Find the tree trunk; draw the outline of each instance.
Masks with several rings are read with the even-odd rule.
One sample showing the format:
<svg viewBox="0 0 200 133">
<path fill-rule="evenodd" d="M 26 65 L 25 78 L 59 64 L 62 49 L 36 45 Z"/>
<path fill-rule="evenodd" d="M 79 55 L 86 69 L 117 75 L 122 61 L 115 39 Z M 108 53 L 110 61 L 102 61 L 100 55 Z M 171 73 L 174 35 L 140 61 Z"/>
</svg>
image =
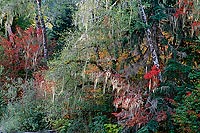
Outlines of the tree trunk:
<svg viewBox="0 0 200 133">
<path fill-rule="evenodd" d="M 13 21 L 13 18 L 11 18 L 11 20 L 6 22 L 5 25 L 5 30 L 6 34 L 8 37 L 11 43 L 12 42 L 13 43 L 14 42 L 13 38 L 13 34 L 11 26 Z"/>
<path fill-rule="evenodd" d="M 152 56 L 152 59 L 155 66 L 159 69 L 160 65 L 159 64 L 158 57 L 155 49 L 153 45 L 153 42 L 151 36 L 151 32 L 149 28 L 147 28 L 146 27 L 145 32 L 147 38 L 147 42 L 149 46 Z M 145 14 L 143 6 L 141 0 L 138 0 L 138 3 L 140 16 L 144 24 L 145 23 L 147 25 L 148 25 L 147 20 L 146 14 Z M 161 82 L 162 81 L 162 77 L 160 72 L 159 74 L 159 78 Z"/>
<path fill-rule="evenodd" d="M 37 34 L 37 38 L 39 38 L 39 34 L 38 33 L 41 28 L 41 24 L 39 20 L 39 16 L 38 12 L 39 12 L 37 7 L 36 8 L 36 14 L 35 18 L 36 24 Z M 37 3 L 35 4 L 37 5 Z M 36 1 L 35 0 L 35 2 L 36 2 Z"/>
<path fill-rule="evenodd" d="M 47 60 L 48 56 L 47 44 L 46 29 L 43 16 L 41 9 L 41 0 L 35 0 L 35 2 L 37 5 L 36 21 L 36 23 L 37 28 L 40 28 L 41 26 L 42 30 L 42 35 L 43 41 L 43 45 L 44 59 Z"/>
</svg>

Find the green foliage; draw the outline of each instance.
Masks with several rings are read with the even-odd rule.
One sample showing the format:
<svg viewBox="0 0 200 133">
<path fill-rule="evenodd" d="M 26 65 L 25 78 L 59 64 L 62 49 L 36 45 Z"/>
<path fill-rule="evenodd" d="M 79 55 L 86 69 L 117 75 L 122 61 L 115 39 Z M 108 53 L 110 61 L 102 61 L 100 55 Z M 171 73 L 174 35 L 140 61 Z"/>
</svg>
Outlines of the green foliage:
<svg viewBox="0 0 200 133">
<path fill-rule="evenodd" d="M 190 79 L 195 80 L 196 79 L 197 81 L 200 77 L 200 72 L 198 71 L 194 71 L 190 73 L 188 74 L 190 75 L 188 75 Z"/>
<path fill-rule="evenodd" d="M 0 66 L 0 78 L 2 74 L 2 73 L 4 69 L 4 67 L 2 66 Z"/>
<path fill-rule="evenodd" d="M 158 122 L 154 120 L 150 120 L 152 121 L 149 121 L 147 125 L 143 126 L 142 128 L 137 131 L 137 133 L 147 133 L 156 132 L 158 129 Z"/>
<path fill-rule="evenodd" d="M 46 0 L 48 1 L 44 1 L 44 6 L 46 9 L 45 11 L 44 9 L 44 14 L 47 18 L 46 23 L 47 23 L 47 27 L 50 27 L 47 29 L 48 39 L 51 40 L 56 40 L 56 44 L 54 48 L 50 50 L 53 50 L 54 54 L 51 58 L 56 58 L 61 55 L 60 54 L 61 51 L 64 47 L 64 41 L 62 36 L 63 36 L 65 32 L 67 32 L 74 31 L 75 27 L 73 21 L 73 14 L 75 13 L 76 7 L 75 3 L 77 2 L 68 0 L 69 1 L 63 0 L 58 1 L 52 0 Z"/>
<path fill-rule="evenodd" d="M 41 101 L 34 98 L 36 98 L 36 94 L 34 90 L 33 89 L 33 81 L 25 82 L 27 83 L 22 83 L 21 80 L 17 80 L 19 81 L 15 81 L 15 85 L 8 84 L 7 87 L 8 92 L 4 92 L 4 96 L 6 93 L 6 96 L 9 100 L 7 107 L 4 113 L 2 118 L 1 125 L 4 125 L 3 130 L 7 132 L 26 131 L 37 131 L 45 129 L 49 127 L 49 123 L 46 119 L 47 113 L 44 109 L 44 103 Z M 17 92 L 18 88 L 19 88 L 23 89 L 24 93 L 23 92 L 23 97 L 17 97 Z"/>
<path fill-rule="evenodd" d="M 2 90 L 0 90 L 0 106 L 1 104 L 0 109 L 0 117 L 2 118 L 3 115 L 6 110 L 7 105 L 5 99 L 3 98 L 5 98 Z M 1 89 L 1 85 L 0 87 Z M 1 119 L 0 118 L 0 120 L 1 120 Z"/>
<path fill-rule="evenodd" d="M 88 133 L 89 131 L 88 126 L 85 120 L 86 118 L 87 120 L 87 117 L 85 118 L 74 119 L 71 123 L 67 131 L 67 133 L 77 132 L 80 133 Z"/>
<path fill-rule="evenodd" d="M 136 132 L 141 133 L 164 132 L 198 132 L 199 118 L 199 90 L 200 84 L 199 80 L 200 76 L 199 68 L 199 50 L 198 27 L 192 27 L 193 21 L 198 19 L 193 10 L 182 13 L 174 17 L 174 12 L 180 10 L 175 8 L 175 4 L 181 6 L 185 4 L 176 4 L 175 0 L 171 1 L 147 0 L 143 1 L 149 25 L 144 24 L 138 16 L 138 2 L 135 0 L 107 0 L 103 1 L 91 0 L 84 0 L 78 3 L 72 0 L 44 0 L 43 4 L 49 39 L 56 40 L 56 48 L 51 50 L 55 52 L 53 56 L 56 57 L 48 61 L 48 68 L 45 79 L 55 82 L 54 91 L 44 96 L 38 97 L 39 90 L 47 89 L 44 87 L 35 87 L 34 81 L 25 81 L 20 79 L 8 80 L 0 87 L 4 87 L 0 95 L 0 114 L 2 116 L 1 125 L 4 125 L 4 131 L 11 132 L 23 131 L 27 130 L 32 131 L 37 131 L 52 127 L 62 133 L 105 133 Z M 2 7 L 0 11 L 1 15 L 2 24 L 8 22 L 14 26 L 18 25 L 25 29 L 33 23 L 34 12 L 33 1 L 17 0 L 4 1 L 0 5 Z M 163 81 L 152 90 L 151 85 L 151 81 L 143 80 L 144 74 L 152 64 L 149 48 L 146 44 L 145 32 L 144 28 L 149 28 L 152 33 L 153 44 L 160 58 Z M 125 114 L 112 113 L 124 119 L 118 123 L 129 120 L 129 127 L 121 127 L 112 116 L 111 112 L 120 112 L 122 108 Z M 123 106 L 114 111 L 113 104 L 113 98 L 116 105 Z M 4 59 L 4 55 L 2 47 L 0 47 L 0 59 Z M 23 95 L 19 96 L 19 90 L 23 90 Z M 196 18 L 189 19 L 190 13 Z M 194 3 L 196 10 L 199 6 Z M 0 76 L 3 69 L 4 68 L 0 68 Z M 131 112 L 127 114 L 127 109 Z M 43 82 L 44 81 L 40 81 L 40 86 Z M 2 32 L 5 30 L 1 27 Z M 22 6 L 26 5 L 24 9 Z"/>
<path fill-rule="evenodd" d="M 53 122 L 53 129 L 54 129 L 60 133 L 67 133 L 68 129 L 71 125 L 71 122 L 67 119 L 57 119 L 57 120 Z"/>
<path fill-rule="evenodd" d="M 188 74 L 190 73 L 191 69 L 191 67 L 186 65 L 184 65 L 174 60 L 169 60 L 166 68 L 165 71 L 166 76 L 170 79 L 167 80 L 174 80 L 178 83 L 179 81 L 180 83 L 182 78 L 187 81 L 186 79 L 188 79 Z"/>
<path fill-rule="evenodd" d="M 92 119 L 92 124 L 91 122 L 89 126 L 90 130 L 90 133 L 106 133 L 106 127 L 105 129 L 104 124 L 108 121 L 106 116 L 104 115 L 96 115 L 98 116 L 94 116 Z"/>
<path fill-rule="evenodd" d="M 21 113 L 20 117 L 20 121 L 19 119 L 20 125 L 20 130 L 23 131 L 37 131 L 46 129 L 48 126 L 48 121 L 45 120 L 46 114 L 45 110 L 44 112 L 43 109 L 44 111 L 43 105 L 30 105 L 26 107 L 25 106 L 24 110 L 19 111 L 22 113 L 23 111 L 23 116 Z"/>
<path fill-rule="evenodd" d="M 23 29 L 24 30 L 25 30 L 31 26 L 34 22 L 33 23 L 33 18 L 27 18 L 26 16 L 22 15 L 21 16 L 17 16 L 14 18 L 13 27 L 17 26 Z"/>
<path fill-rule="evenodd" d="M 198 119 L 199 119 L 200 105 L 200 99 L 199 101 L 200 93 L 200 89 L 196 90 L 191 91 L 193 92 L 188 92 L 184 97 L 181 104 L 178 104 L 177 109 L 176 107 L 176 112 L 173 116 L 173 119 L 176 126 L 176 132 L 197 132 L 199 131 L 199 127 L 200 123 Z"/>
<path fill-rule="evenodd" d="M 4 49 L 1 45 L 0 47 L 0 59 L 3 60 L 5 58 Z M 2 70 L 3 66 L 1 64 L 1 73 L 0 73 L 2 76 L 3 68 Z"/>
<path fill-rule="evenodd" d="M 198 70 L 192 70 L 194 71 L 190 72 L 188 76 L 191 81 L 192 79 L 192 81 L 194 84 L 196 88 L 200 88 L 200 80 L 199 82 L 200 76 L 200 71 Z"/>
<path fill-rule="evenodd" d="M 27 22 L 29 22 L 29 20 L 34 20 L 33 16 L 34 12 L 34 1 L 32 0 L 29 1 L 25 0 L 1 0 L 0 9 L 0 22 L 1 26 L 5 24 L 5 30 L 7 31 L 7 27 L 6 26 L 10 26 L 10 27 L 17 21 L 13 20 L 16 18 L 14 17 L 19 17 L 19 18 L 23 16 L 24 18 L 22 22 L 26 25 Z M 20 25 L 23 25 L 21 22 Z M 26 21 L 25 19 L 26 17 Z M 5 34 L 7 34 L 6 32 Z"/>
<path fill-rule="evenodd" d="M 44 1 L 47 3 L 44 3 L 47 8 L 47 10 L 45 10 L 45 14 L 48 18 L 48 24 L 49 22 L 52 26 L 52 30 L 50 35 L 53 34 L 53 36 L 49 36 L 49 37 L 57 40 L 65 30 L 69 31 L 69 29 L 73 28 L 73 24 L 72 22 L 73 20 L 72 16 L 75 11 L 75 4 L 73 2 L 65 1 L 54 1 L 48 2 L 50 1 Z"/>
<path fill-rule="evenodd" d="M 1 121 L 1 125 L 4 125 L 2 130 L 5 132 L 16 132 L 20 130 L 19 125 L 20 127 L 19 119 L 20 121 L 20 116 L 19 113 L 21 112 L 16 110 L 20 108 L 17 107 L 21 107 L 20 106 L 9 104 L 7 106 L 7 110 L 10 112 L 5 113 L 4 111 L 4 116 L 3 116 Z"/>
<path fill-rule="evenodd" d="M 122 127 L 117 124 L 104 124 L 105 130 L 106 128 L 106 133 L 120 133 L 122 131 Z"/>
</svg>

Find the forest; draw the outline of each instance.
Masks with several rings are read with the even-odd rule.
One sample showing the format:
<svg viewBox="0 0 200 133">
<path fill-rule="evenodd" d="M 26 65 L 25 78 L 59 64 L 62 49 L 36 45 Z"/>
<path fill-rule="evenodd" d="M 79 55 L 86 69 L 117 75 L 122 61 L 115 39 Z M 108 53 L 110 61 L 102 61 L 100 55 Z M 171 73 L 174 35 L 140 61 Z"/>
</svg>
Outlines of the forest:
<svg viewBox="0 0 200 133">
<path fill-rule="evenodd" d="M 53 132 L 60 133 L 199 133 L 200 129 L 200 7 L 200 0 L 0 0 L 0 122 L 0 132 L 5 133 L 15 133 L 34 132 L 49 133 Z"/>
</svg>

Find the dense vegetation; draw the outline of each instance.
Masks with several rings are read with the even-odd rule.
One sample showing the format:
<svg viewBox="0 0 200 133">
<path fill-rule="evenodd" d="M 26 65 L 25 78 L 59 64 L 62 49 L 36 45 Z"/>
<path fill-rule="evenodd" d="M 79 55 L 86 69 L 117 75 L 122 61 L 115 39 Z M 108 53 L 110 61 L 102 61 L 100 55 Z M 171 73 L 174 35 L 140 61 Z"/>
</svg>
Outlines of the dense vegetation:
<svg viewBox="0 0 200 133">
<path fill-rule="evenodd" d="M 7 133 L 26 131 L 34 131 L 55 130 L 61 133 L 154 133 L 162 133 L 166 132 L 175 133 L 196 133 L 200 131 L 200 63 L 200 4 L 198 0 L 121 0 L 61 0 L 57 1 L 53 0 L 2 0 L 0 6 L 0 19 L 1 23 L 0 30 L 0 101 L 0 129 Z"/>
</svg>

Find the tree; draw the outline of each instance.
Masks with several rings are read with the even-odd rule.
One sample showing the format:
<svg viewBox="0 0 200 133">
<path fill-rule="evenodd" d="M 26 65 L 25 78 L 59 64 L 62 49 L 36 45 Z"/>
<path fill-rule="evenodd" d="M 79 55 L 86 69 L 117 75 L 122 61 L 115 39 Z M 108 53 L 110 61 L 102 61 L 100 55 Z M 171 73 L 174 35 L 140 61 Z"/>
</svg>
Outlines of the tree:
<svg viewBox="0 0 200 133">
<path fill-rule="evenodd" d="M 152 35 L 151 34 L 150 28 L 147 27 L 145 33 L 146 33 L 147 41 L 148 44 L 152 55 L 152 60 L 154 64 L 157 68 L 158 70 L 160 65 L 160 63 L 159 65 L 158 56 L 155 49 L 153 44 L 153 40 L 151 38 Z M 147 17 L 144 10 L 141 0 L 138 0 L 139 10 L 140 16 L 142 20 L 145 25 L 148 25 L 147 21 Z M 162 80 L 161 73 L 159 73 L 159 78 L 161 82 Z"/>
<path fill-rule="evenodd" d="M 32 16 L 30 14 L 34 11 L 29 9 L 33 9 L 32 6 L 33 6 L 33 2 L 32 0 L 28 1 L 24 0 L 13 0 L 9 1 L 5 0 L 2 0 L 1 3 L 1 8 L 0 12 L 1 16 L 0 21 L 1 21 L 1 25 L 4 24 L 5 26 L 5 34 L 7 35 L 8 32 L 8 37 L 12 35 L 13 33 L 12 24 L 13 26 L 13 21 L 15 18 L 16 17 L 20 16 L 24 16 L 25 18 L 30 17 Z"/>
<path fill-rule="evenodd" d="M 47 28 L 47 35 L 49 40 L 52 41 L 56 41 L 56 45 L 54 49 L 53 48 L 54 53 L 53 57 L 57 57 L 58 56 L 60 55 L 60 51 L 62 50 L 64 46 L 62 34 L 63 33 L 67 31 L 69 32 L 72 31 L 72 33 L 75 29 L 75 26 L 73 22 L 73 15 L 75 14 L 75 10 L 77 10 L 76 3 L 75 1 L 70 1 L 62 0 L 58 1 L 50 0 L 46 0 L 43 5 L 45 9 L 44 11 L 44 15 L 47 17 L 46 22 L 47 25 L 49 25 L 49 28 Z M 53 58 L 52 57 L 48 57 L 51 58 Z"/>
<path fill-rule="evenodd" d="M 22 30 L 22 29 L 18 27 L 17 29 L 17 33 L 16 33 L 9 37 L 12 39 L 12 42 L 6 38 L 2 37 L 1 38 L 0 46 L 3 48 L 3 57 L 1 62 L 0 65 L 8 69 L 4 69 L 4 74 L 3 72 L 4 78 L 2 79 L 6 79 L 6 75 L 9 78 L 16 78 L 20 77 L 26 79 L 29 77 L 30 77 L 30 73 L 31 73 L 37 69 L 40 63 L 41 59 L 41 54 L 40 45 L 42 40 L 41 36 L 41 32 L 37 31 L 32 27 L 28 27 L 30 28 L 26 30 Z M 40 38 L 38 38 L 35 34 L 39 35 Z"/>
<path fill-rule="evenodd" d="M 33 1 L 33 0 L 28 1 L 24 0 L 16 1 L 18 0 L 6 1 L 3 0 L 1 4 L 2 4 L 1 13 L 1 23 L 5 21 L 5 25 L 6 35 L 8 32 L 8 37 L 13 35 L 14 33 L 12 28 L 13 24 L 13 19 L 14 21 L 15 17 L 24 16 L 24 18 L 29 17 L 29 16 L 33 17 L 33 13 L 36 12 L 36 27 L 39 28 L 41 27 L 42 28 L 43 42 L 44 58 L 47 59 L 48 54 L 47 51 L 47 41 L 46 30 L 44 21 L 43 16 L 41 9 L 41 0 L 37 0 Z M 34 9 L 34 1 L 36 6 Z M 6 20 L 4 20 L 5 18 L 6 16 Z M 9 40 L 12 41 L 14 40 Z M 31 19 L 33 19 L 32 17 Z M 24 8 L 21 8 L 22 7 Z"/>
<path fill-rule="evenodd" d="M 37 6 L 36 12 L 37 10 L 36 15 L 36 26 L 38 30 L 39 30 L 41 26 L 42 32 L 43 42 L 42 40 L 43 44 L 44 58 L 46 61 L 48 57 L 47 42 L 46 29 L 45 23 L 44 20 L 43 16 L 44 17 L 42 12 L 41 9 L 41 0 L 35 0 L 35 2 Z"/>
<path fill-rule="evenodd" d="M 78 75 L 75 86 L 76 90 L 79 89 L 79 94 L 72 97 L 81 97 L 81 93 L 89 86 L 93 86 L 94 90 L 101 88 L 104 94 L 113 88 L 114 105 L 117 111 L 112 114 L 118 118 L 118 123 L 124 126 L 124 130 L 129 130 L 141 132 L 152 132 L 169 130 L 173 131 L 173 118 L 172 120 L 174 106 L 177 98 L 181 98 L 188 89 L 183 89 L 185 85 L 191 89 L 195 89 L 194 82 L 190 82 L 188 75 L 193 69 L 187 63 L 193 64 L 193 67 L 198 64 L 195 55 L 198 55 L 196 50 L 192 51 L 194 52 L 190 57 L 197 63 L 193 63 L 185 59 L 189 58 L 182 48 L 184 47 L 183 43 L 186 37 L 193 34 L 192 25 L 199 25 L 196 21 L 187 25 L 186 20 L 189 21 L 189 14 L 183 12 L 183 8 L 190 13 L 192 4 L 188 1 L 179 3 L 181 8 L 177 9 L 173 6 L 175 2 L 153 1 L 148 1 L 144 8 L 140 1 L 92 1 L 88 0 L 86 1 L 81 1 L 78 6 L 78 10 L 76 14 L 76 24 L 79 29 L 78 33 L 69 39 L 65 37 L 66 43 L 66 47 L 63 51 L 60 60 L 62 65 L 66 64 L 69 70 L 73 70 L 74 75 Z M 164 73 L 162 83 L 158 78 L 161 71 Z M 139 4 L 140 11 L 136 12 L 138 8 L 136 4 Z M 195 42 L 199 39 L 189 38 Z M 140 12 L 142 20 L 139 18 L 138 13 Z M 193 47 L 197 48 L 196 42 Z M 196 26 L 195 32 L 199 30 Z M 182 24 L 189 27 L 182 27 Z M 170 124 L 166 127 L 163 127 L 167 124 Z M 184 5 L 187 3 L 189 6 Z"/>
<path fill-rule="evenodd" d="M 145 132 L 198 132 L 199 116 L 198 100 L 200 83 L 199 78 L 199 45 L 200 41 L 199 34 L 200 25 L 199 20 L 199 5 L 198 1 L 186 0 L 174 1 L 144 0 L 82 0 L 77 2 L 64 0 L 56 1 L 48 0 L 44 1 L 38 0 L 34 0 L 35 8 L 36 32 L 33 27 L 25 30 L 16 28 L 8 39 L 4 38 L 1 39 L 1 59 L 4 59 L 0 65 L 11 69 L 1 71 L 3 76 L 10 72 L 14 71 L 14 76 L 23 77 L 18 73 L 25 72 L 23 75 L 27 80 L 28 71 L 35 72 L 32 76 L 35 90 L 42 90 L 43 97 L 45 101 L 52 100 L 51 104 L 47 105 L 53 107 L 48 110 L 48 117 L 59 131 L 70 132 L 136 132 L 140 133 Z M 46 37 L 55 39 L 58 45 L 62 47 L 60 51 L 55 53 L 57 56 L 45 62 L 45 66 L 49 65 L 47 69 L 40 68 L 41 56 L 47 59 L 47 46 Z M 46 11 L 42 10 L 45 6 L 48 7 Z M 47 30 L 51 34 L 46 33 Z"/>
</svg>

